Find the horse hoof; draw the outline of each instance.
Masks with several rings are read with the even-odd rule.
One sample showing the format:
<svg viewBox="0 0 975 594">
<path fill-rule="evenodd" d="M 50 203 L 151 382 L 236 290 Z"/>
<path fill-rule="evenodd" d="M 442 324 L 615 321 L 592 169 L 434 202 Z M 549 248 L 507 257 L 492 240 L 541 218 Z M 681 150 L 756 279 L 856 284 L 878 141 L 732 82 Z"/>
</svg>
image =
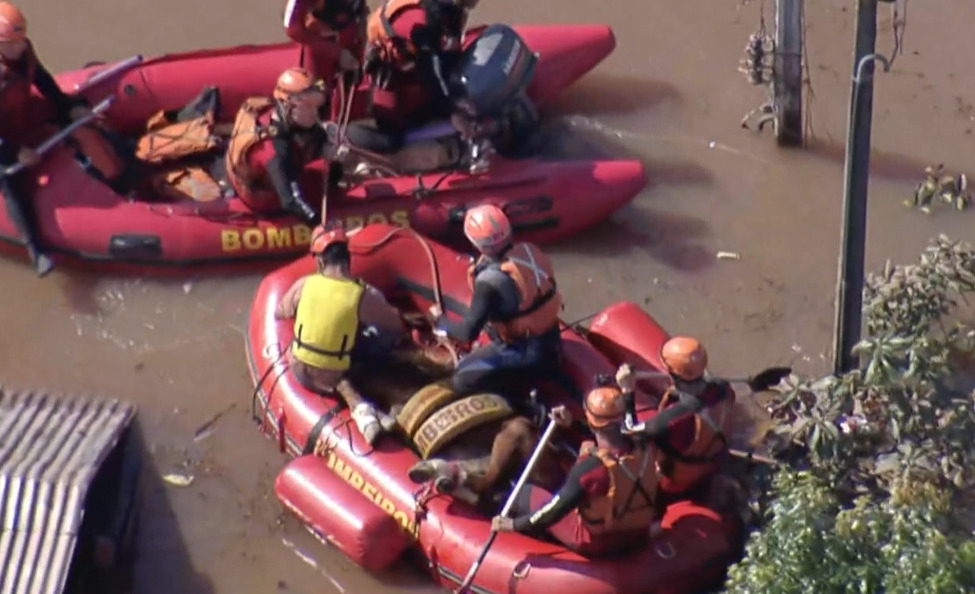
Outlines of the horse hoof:
<svg viewBox="0 0 975 594">
<path fill-rule="evenodd" d="M 437 470 L 433 462 L 425 460 L 417 463 L 408 470 L 408 477 L 413 483 L 420 484 L 433 480 L 438 474 Z"/>
<path fill-rule="evenodd" d="M 434 488 L 438 493 L 445 494 L 453 493 L 457 487 L 455 477 L 447 475 L 436 478 L 434 484 Z"/>
<path fill-rule="evenodd" d="M 444 461 L 435 459 L 420 461 L 408 470 L 408 476 L 412 482 L 419 484 L 434 481 L 434 486 L 437 491 L 441 493 L 449 493 L 456 487 L 458 480 L 458 472 L 455 466 Z"/>
<path fill-rule="evenodd" d="M 360 428 L 361 433 L 366 441 L 370 446 L 374 444 L 382 432 L 382 426 L 377 422 L 372 422 L 365 424 L 365 426 Z"/>
</svg>

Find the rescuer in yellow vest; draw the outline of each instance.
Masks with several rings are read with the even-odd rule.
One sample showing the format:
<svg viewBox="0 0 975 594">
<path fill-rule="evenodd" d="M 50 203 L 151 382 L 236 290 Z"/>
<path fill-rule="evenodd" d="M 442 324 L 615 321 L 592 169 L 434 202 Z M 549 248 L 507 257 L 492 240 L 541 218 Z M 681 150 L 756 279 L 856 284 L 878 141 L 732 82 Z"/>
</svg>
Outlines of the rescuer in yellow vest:
<svg viewBox="0 0 975 594">
<path fill-rule="evenodd" d="M 395 418 L 377 410 L 351 384 L 346 375 L 352 365 L 384 363 L 405 334 L 405 326 L 398 310 L 391 306 L 379 290 L 352 276 L 350 268 L 351 258 L 347 236 L 342 228 L 330 229 L 320 226 L 313 231 L 310 252 L 316 256 L 317 272 L 296 281 L 284 295 L 276 311 L 278 319 L 295 317 L 294 338 L 289 354 L 290 366 L 297 380 L 308 389 L 319 393 L 340 395 L 352 411 L 352 418 L 367 441 L 372 444 L 383 431 L 390 431 L 395 425 Z"/>
</svg>

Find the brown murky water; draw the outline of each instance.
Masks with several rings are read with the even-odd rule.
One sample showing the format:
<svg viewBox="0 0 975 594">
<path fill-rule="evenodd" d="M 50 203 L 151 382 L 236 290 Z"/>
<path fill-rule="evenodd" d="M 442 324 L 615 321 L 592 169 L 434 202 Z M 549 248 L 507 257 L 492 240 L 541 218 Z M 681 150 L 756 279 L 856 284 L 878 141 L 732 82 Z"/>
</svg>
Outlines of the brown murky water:
<svg viewBox="0 0 975 594">
<path fill-rule="evenodd" d="M 853 34 L 853 2 L 826 0 L 807 3 L 816 146 L 806 151 L 779 152 L 770 138 L 740 130 L 738 119 L 761 100 L 761 91 L 748 86 L 736 71 L 740 48 L 759 22 L 759 1 L 740 6 L 733 0 L 567 2 L 560 0 L 482 2 L 476 21 L 610 22 L 618 36 L 618 51 L 560 104 L 565 128 L 617 153 L 636 154 L 647 162 L 653 182 L 634 204 L 597 230 L 553 248 L 571 318 L 584 316 L 621 297 L 643 302 L 670 330 L 696 334 L 708 342 L 715 371 L 739 376 L 770 364 L 790 362 L 806 372 L 827 368 L 842 186 L 842 160 Z M 0 302 L 0 378 L 13 385 L 110 394 L 138 403 L 156 468 L 151 470 L 136 591 L 143 593 L 371 592 L 436 591 L 420 574 L 403 568 L 380 580 L 364 574 L 281 518 L 270 484 L 283 459 L 255 431 L 249 416 L 249 387 L 241 335 L 256 278 L 169 282 L 97 279 L 59 274 L 40 282 L 19 262 L 0 261 L 4 290 Z M 869 252 L 870 265 L 913 258 L 929 237 L 940 232 L 972 241 L 972 214 L 939 211 L 931 219 L 901 207 L 925 165 L 939 162 L 964 170 L 975 147 L 975 88 L 964 54 L 975 5 L 955 0 L 930 0 L 910 7 L 905 53 L 876 85 Z M 100 0 L 64 10 L 59 0 L 24 0 L 33 39 L 50 68 L 72 68 L 88 61 L 191 48 L 279 40 L 282 2 L 188 1 L 153 3 Z M 199 460 L 193 484 L 183 489 L 153 478 L 187 459 Z M 194 430 L 211 415 L 235 403 L 208 439 L 193 442 Z M 892 43 L 889 14 L 883 9 L 879 50 L 888 53 Z M 739 252 L 741 260 L 716 260 L 718 250 Z M 296 555 L 295 547 L 316 560 L 318 570 Z"/>
</svg>

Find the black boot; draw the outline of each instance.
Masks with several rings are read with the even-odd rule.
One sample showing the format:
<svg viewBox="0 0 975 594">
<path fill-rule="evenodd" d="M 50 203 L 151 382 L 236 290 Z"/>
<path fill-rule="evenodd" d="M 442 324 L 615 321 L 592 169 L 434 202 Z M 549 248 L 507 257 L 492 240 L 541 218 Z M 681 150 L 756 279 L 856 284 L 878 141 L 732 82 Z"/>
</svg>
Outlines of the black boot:
<svg viewBox="0 0 975 594">
<path fill-rule="evenodd" d="M 50 273 L 54 268 L 54 263 L 50 256 L 39 249 L 34 243 L 29 243 L 27 247 L 28 255 L 38 277 L 43 277 Z"/>
</svg>

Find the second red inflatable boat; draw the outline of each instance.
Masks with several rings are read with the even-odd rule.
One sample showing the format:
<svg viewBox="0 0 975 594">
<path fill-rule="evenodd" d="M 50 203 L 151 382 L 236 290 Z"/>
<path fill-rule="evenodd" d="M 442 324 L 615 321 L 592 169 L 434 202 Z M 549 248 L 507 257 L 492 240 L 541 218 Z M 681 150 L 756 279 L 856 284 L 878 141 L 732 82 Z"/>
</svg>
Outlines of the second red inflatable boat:
<svg viewBox="0 0 975 594">
<path fill-rule="evenodd" d="M 27 172 L 39 216 L 41 237 L 56 257 L 116 271 L 150 271 L 181 270 L 186 267 L 239 268 L 270 260 L 290 260 L 306 251 L 311 228 L 293 218 L 259 216 L 248 210 L 237 197 L 210 202 L 160 202 L 152 196 L 123 197 L 81 169 L 68 148 L 55 149 L 41 164 Z M 329 199 L 328 216 L 351 227 L 378 222 L 409 226 L 427 235 L 448 236 L 456 232 L 465 209 L 480 203 L 492 202 L 504 207 L 519 234 L 539 243 L 571 235 L 603 219 L 632 199 L 647 183 L 643 166 L 636 160 L 585 160 L 554 162 L 531 159 L 514 161 L 497 158 L 486 172 L 475 176 L 462 172 L 368 179 Z M 145 131 L 147 119 L 160 110 L 180 109 L 211 84 L 219 89 L 221 120 L 232 119 L 245 98 L 269 95 L 277 77 L 284 69 L 299 64 L 301 48 L 292 43 L 197 51 L 92 67 L 56 77 L 66 92 L 81 90 L 93 105 L 108 97 L 116 98 L 104 117 L 118 131 L 135 137 Z M 527 93 L 540 104 L 549 101 L 608 56 L 616 45 L 611 29 L 598 25 L 519 26 L 514 28 L 539 58 Z M 23 251 L 19 236 L 0 205 L 0 249 Z M 321 196 L 321 164 L 320 160 L 307 171 L 307 196 Z M 364 115 L 366 92 L 357 93 L 353 117 Z M 467 41 L 476 38 L 480 30 L 473 30 Z"/>
<path fill-rule="evenodd" d="M 461 411 L 463 401 L 439 396 L 430 400 L 431 389 L 416 391 L 405 406 L 420 416 L 404 422 L 405 411 L 398 414 L 403 435 L 383 437 L 371 448 L 351 421 L 349 412 L 336 398 L 314 394 L 301 386 L 289 370 L 285 354 L 293 338 L 293 321 L 275 319 L 275 309 L 283 294 L 295 280 L 315 270 L 310 256 L 279 269 L 262 281 L 253 303 L 246 340 L 248 363 L 255 385 L 254 414 L 263 432 L 293 459 L 279 475 L 274 489 L 281 501 L 317 535 L 369 570 L 379 570 L 396 560 L 407 549 L 416 549 L 426 557 L 435 580 L 449 588 L 459 584 L 490 534 L 490 518 L 456 498 L 435 494 L 411 482 L 406 473 L 420 458 L 418 423 L 450 408 L 450 423 L 464 423 L 460 438 L 492 411 L 472 405 Z M 499 534 L 476 577 L 471 592 L 537 594 L 692 594 L 720 578 L 735 551 L 736 523 L 695 501 L 674 493 L 662 521 L 663 532 L 640 551 L 621 558 L 588 559 L 555 542 L 513 533 Z M 374 224 L 351 236 L 352 272 L 376 286 L 405 311 L 425 311 L 438 294 L 446 311 L 461 312 L 471 297 L 466 278 L 467 258 L 445 247 L 426 240 L 408 230 Z M 593 388 L 598 374 L 612 374 L 622 357 L 645 368 L 660 368 L 658 353 L 668 335 L 653 318 L 631 302 L 614 304 L 597 315 L 591 337 L 565 326 L 562 331 L 565 375 L 583 392 Z M 581 408 L 554 386 L 543 385 L 541 397 L 550 404 L 565 403 L 578 415 Z M 568 449 L 580 447 L 578 437 L 559 436 Z M 420 399 L 423 415 L 412 405 Z M 593 345 L 605 345 L 604 353 Z"/>
</svg>

